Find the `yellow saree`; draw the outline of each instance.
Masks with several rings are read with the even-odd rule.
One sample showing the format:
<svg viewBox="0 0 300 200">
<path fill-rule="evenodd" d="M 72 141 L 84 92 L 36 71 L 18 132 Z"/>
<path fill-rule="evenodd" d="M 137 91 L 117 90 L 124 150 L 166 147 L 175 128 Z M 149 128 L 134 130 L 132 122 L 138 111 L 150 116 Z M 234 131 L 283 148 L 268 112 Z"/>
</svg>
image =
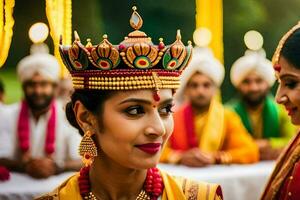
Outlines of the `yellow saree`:
<svg viewBox="0 0 300 200">
<path fill-rule="evenodd" d="M 221 187 L 216 184 L 211 184 L 203 182 L 197 182 L 182 178 L 176 177 L 171 176 L 164 172 L 160 171 L 163 179 L 164 186 L 165 186 L 162 196 L 161 200 L 219 200 L 223 199 L 222 194 Z M 78 183 L 78 179 L 79 173 L 78 173 L 68 179 L 52 192 L 42 196 L 36 199 L 39 200 L 71 200 L 69 199 L 76 200 L 82 200 L 79 191 Z"/>
</svg>

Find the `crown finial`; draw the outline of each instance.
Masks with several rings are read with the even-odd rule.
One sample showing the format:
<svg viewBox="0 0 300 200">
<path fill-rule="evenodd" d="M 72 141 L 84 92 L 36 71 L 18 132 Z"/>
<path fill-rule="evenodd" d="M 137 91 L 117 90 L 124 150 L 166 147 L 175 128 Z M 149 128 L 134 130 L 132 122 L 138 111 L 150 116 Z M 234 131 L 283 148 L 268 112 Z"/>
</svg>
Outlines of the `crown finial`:
<svg viewBox="0 0 300 200">
<path fill-rule="evenodd" d="M 130 23 L 131 27 L 135 29 L 136 30 L 140 29 L 141 28 L 143 24 L 143 20 L 136 10 L 137 10 L 137 7 L 135 6 L 132 7 L 133 12 L 130 19 Z"/>
<path fill-rule="evenodd" d="M 74 31 L 74 37 L 76 41 L 80 41 L 80 38 L 77 32 L 78 31 Z"/>
<path fill-rule="evenodd" d="M 87 40 L 87 44 L 84 46 L 87 48 L 92 48 L 93 44 L 92 46 L 91 39 L 89 37 Z"/>
<path fill-rule="evenodd" d="M 177 31 L 176 39 L 178 40 L 181 40 L 181 33 L 179 28 Z"/>
</svg>

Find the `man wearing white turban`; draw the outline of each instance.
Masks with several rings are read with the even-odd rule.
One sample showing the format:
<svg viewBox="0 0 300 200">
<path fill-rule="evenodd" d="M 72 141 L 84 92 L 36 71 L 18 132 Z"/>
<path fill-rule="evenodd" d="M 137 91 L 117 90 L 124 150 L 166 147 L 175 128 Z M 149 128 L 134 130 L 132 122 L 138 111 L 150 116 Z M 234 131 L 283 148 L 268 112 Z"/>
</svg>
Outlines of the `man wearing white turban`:
<svg viewBox="0 0 300 200">
<path fill-rule="evenodd" d="M 247 132 L 239 118 L 233 111 L 225 108 L 218 99 L 218 91 L 224 77 L 224 67 L 219 61 L 215 59 L 212 53 L 207 49 L 201 49 L 193 50 L 193 57 L 189 66 L 182 75 L 181 82 L 181 87 L 178 91 L 176 97 L 179 102 L 185 101 L 183 105 L 174 114 L 174 130 L 169 140 L 169 142 L 162 155 L 161 160 L 163 162 L 177 163 L 189 166 L 199 167 L 214 164 L 243 163 L 250 163 L 258 161 L 258 149 L 251 137 Z"/>
<path fill-rule="evenodd" d="M 275 73 L 271 62 L 265 56 L 265 52 L 261 49 L 259 52 L 249 50 L 233 64 L 230 75 L 231 81 L 239 92 L 239 98 L 234 98 L 227 104 L 233 108 L 240 117 L 248 131 L 255 138 L 260 150 L 260 159 L 265 160 L 276 159 L 282 149 L 296 131 L 295 127 L 291 123 L 286 113 L 283 108 L 277 105 L 270 93 L 270 89 L 273 85 L 275 81 Z"/>
<path fill-rule="evenodd" d="M 75 147 L 79 145 L 81 138 L 75 129 L 71 127 L 66 120 L 62 105 L 55 99 L 57 84 L 59 80 L 59 64 L 55 57 L 47 53 L 34 53 L 22 59 L 17 66 L 17 72 L 20 82 L 21 80 L 24 97 L 21 102 L 11 105 L 6 106 L 5 111 L 1 112 L 0 133 L 0 165 L 2 165 L 10 170 L 24 172 L 36 178 L 45 178 L 58 173 L 68 170 L 76 170 L 80 168 L 80 158 L 77 154 L 77 149 Z"/>
</svg>

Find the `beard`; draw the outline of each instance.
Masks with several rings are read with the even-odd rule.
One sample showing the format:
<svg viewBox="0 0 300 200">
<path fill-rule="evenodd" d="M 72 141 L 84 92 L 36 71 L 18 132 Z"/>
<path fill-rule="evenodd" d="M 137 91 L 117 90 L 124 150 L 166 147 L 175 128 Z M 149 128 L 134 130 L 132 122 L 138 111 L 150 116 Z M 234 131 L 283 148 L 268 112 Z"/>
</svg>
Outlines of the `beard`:
<svg viewBox="0 0 300 200">
<path fill-rule="evenodd" d="M 50 106 L 51 103 L 54 98 L 54 96 L 53 94 L 49 95 L 44 94 L 42 95 L 38 95 L 34 93 L 30 95 L 26 94 L 25 93 L 25 98 L 30 108 L 35 111 L 42 111 L 46 109 Z"/>
<path fill-rule="evenodd" d="M 210 105 L 211 99 L 208 98 L 202 95 L 197 95 L 199 96 L 190 99 L 190 100 L 192 107 L 196 108 L 198 110 L 206 110 Z"/>
<path fill-rule="evenodd" d="M 245 94 L 242 94 L 242 98 L 245 103 L 250 107 L 256 107 L 262 104 L 265 100 L 268 93 L 269 92 L 264 92 L 260 94 L 249 93 Z"/>
</svg>

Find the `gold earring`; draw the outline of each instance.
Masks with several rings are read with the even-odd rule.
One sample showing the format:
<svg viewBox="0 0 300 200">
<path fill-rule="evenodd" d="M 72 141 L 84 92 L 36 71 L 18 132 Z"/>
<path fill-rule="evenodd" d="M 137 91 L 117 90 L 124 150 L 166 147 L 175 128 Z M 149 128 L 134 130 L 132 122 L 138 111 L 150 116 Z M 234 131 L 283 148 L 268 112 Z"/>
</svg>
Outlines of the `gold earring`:
<svg viewBox="0 0 300 200">
<path fill-rule="evenodd" d="M 94 142 L 91 137 L 93 134 L 90 130 L 86 131 L 80 143 L 79 149 L 79 153 L 81 157 L 82 155 L 82 160 L 85 166 L 89 166 L 93 163 L 94 159 L 97 155 L 97 147 L 96 147 Z"/>
</svg>

